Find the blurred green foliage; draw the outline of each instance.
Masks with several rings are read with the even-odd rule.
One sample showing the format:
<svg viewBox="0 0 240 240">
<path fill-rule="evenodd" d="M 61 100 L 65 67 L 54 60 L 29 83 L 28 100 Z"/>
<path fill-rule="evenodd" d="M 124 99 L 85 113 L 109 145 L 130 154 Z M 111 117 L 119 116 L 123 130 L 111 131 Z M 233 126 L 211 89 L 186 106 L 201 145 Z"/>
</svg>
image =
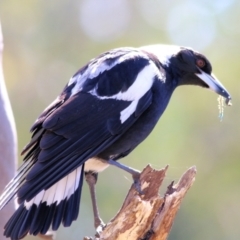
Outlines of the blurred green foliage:
<svg viewBox="0 0 240 240">
<path fill-rule="evenodd" d="M 233 106 L 225 109 L 223 121 L 218 120 L 217 95 L 197 87 L 182 87 L 176 90 L 168 107 L 156 128 L 149 138 L 127 157 L 122 162 L 140 170 L 149 162 L 156 168 L 161 168 L 168 164 L 170 165 L 165 185 L 179 178 L 188 167 L 196 164 L 198 171 L 196 182 L 184 200 L 175 222 L 169 240 L 205 240 L 209 239 L 228 240 L 240 240 L 240 200 L 240 146 L 239 108 L 240 102 L 240 49 L 239 45 L 240 39 L 240 2 L 232 0 L 210 1 L 170 0 L 154 1 L 84 0 L 80 1 L 0 0 L 0 14 L 5 45 L 4 58 L 4 70 L 6 82 L 15 117 L 18 132 L 19 150 L 30 140 L 29 128 L 41 112 L 60 92 L 71 76 L 85 63 L 105 50 L 123 46 L 137 46 L 160 43 L 187 45 L 203 52 L 212 62 L 214 72 L 233 96 Z M 102 218 L 107 222 L 117 212 L 132 181 L 130 176 L 112 166 L 99 176 L 97 191 L 99 207 Z M 67 229 L 61 228 L 57 234 L 57 240 L 67 240 L 80 239 L 86 235 L 93 235 L 94 231 L 89 193 L 85 183 L 83 191 L 79 220 Z"/>
</svg>

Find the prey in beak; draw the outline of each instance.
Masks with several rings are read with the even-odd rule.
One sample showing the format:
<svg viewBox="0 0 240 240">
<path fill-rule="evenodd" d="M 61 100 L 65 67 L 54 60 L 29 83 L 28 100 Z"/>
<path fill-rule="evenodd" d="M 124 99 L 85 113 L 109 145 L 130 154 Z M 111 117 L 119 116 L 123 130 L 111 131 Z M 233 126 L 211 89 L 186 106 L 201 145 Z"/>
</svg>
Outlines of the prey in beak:
<svg viewBox="0 0 240 240">
<path fill-rule="evenodd" d="M 199 68 L 198 69 L 200 73 L 196 73 L 196 76 L 202 80 L 209 88 L 211 90 L 215 92 L 221 96 L 225 98 L 225 102 L 227 106 L 231 106 L 232 105 L 231 101 L 231 97 L 229 93 L 226 89 L 221 83 L 213 74 L 209 74 L 205 72 Z"/>
</svg>

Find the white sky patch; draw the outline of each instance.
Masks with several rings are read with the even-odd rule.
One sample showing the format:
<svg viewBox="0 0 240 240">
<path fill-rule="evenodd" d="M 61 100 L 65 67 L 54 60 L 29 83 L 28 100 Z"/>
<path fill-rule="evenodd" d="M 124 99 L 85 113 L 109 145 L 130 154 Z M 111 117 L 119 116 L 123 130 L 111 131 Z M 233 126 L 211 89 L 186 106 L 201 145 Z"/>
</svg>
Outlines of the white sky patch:
<svg viewBox="0 0 240 240">
<path fill-rule="evenodd" d="M 69 199 L 75 192 L 79 186 L 79 184 L 81 173 L 82 166 L 80 166 L 69 174 L 53 185 L 48 189 L 47 190 L 43 190 L 34 197 L 34 198 L 27 202 L 26 200 L 24 203 L 26 209 L 30 209 L 30 207 L 35 203 L 38 207 L 40 203 L 42 203 L 46 202 L 48 206 L 55 203 L 56 201 L 58 205 L 62 200 L 67 199 Z"/>
<path fill-rule="evenodd" d="M 79 22 L 81 25 L 81 30 L 83 30 L 88 37 L 95 41 L 100 42 L 110 42 L 118 38 L 125 33 L 125 31 L 129 28 L 129 24 L 131 17 L 131 9 L 129 1 L 125 0 L 113 0 L 115 1 L 109 0 L 100 1 L 90 0 L 84 0 L 80 1 L 81 5 L 79 17 Z"/>
<path fill-rule="evenodd" d="M 201 51 L 207 47 L 214 42 L 216 36 L 217 30 L 217 21 L 212 9 L 206 3 L 206 1 L 185 1 L 183 2 L 176 2 L 173 8 L 169 8 L 168 16 L 166 26 L 169 37 L 172 43 L 185 46 L 190 46 Z"/>
</svg>

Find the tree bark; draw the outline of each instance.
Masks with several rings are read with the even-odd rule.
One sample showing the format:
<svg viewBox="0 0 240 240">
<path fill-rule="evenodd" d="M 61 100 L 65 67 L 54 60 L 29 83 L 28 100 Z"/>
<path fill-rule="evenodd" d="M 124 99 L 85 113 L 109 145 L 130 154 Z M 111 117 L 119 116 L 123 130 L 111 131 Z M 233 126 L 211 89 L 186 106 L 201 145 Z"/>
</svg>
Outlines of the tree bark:
<svg viewBox="0 0 240 240">
<path fill-rule="evenodd" d="M 133 184 L 127 195 L 122 207 L 117 214 L 104 228 L 95 238 L 84 237 L 85 240 L 114 240 L 163 240 L 167 239 L 174 221 L 177 212 L 180 206 L 181 202 L 188 190 L 194 182 L 196 173 L 196 168 L 192 167 L 186 171 L 180 179 L 178 183 L 174 185 L 173 182 L 169 185 L 163 198 L 159 196 L 159 190 L 165 176 L 168 166 L 161 170 L 155 170 L 148 165 L 142 172 L 140 176 L 140 190 L 136 191 L 136 186 Z"/>
<path fill-rule="evenodd" d="M 12 111 L 7 92 L 4 80 L 3 73 L 2 62 L 3 44 L 3 40 L 1 28 L 1 23 L 0 26 L 0 177 L 0 194 L 6 185 L 14 176 L 16 165 L 17 159 L 16 155 L 17 149 L 16 131 L 15 124 Z M 15 209 L 13 200 L 8 205 L 1 210 L 0 225 L 0 240 L 7 239 L 3 235 L 3 228 L 7 221 L 10 217 Z"/>
</svg>

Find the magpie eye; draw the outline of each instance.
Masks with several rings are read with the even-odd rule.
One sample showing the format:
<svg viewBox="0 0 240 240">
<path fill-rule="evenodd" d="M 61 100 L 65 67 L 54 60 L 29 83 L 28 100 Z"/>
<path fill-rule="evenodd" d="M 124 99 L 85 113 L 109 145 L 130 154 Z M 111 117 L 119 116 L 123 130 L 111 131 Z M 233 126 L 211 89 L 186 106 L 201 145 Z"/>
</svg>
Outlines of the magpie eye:
<svg viewBox="0 0 240 240">
<path fill-rule="evenodd" d="M 203 68 L 206 64 L 206 62 L 202 59 L 198 59 L 196 62 L 196 63 L 199 68 Z"/>
</svg>

